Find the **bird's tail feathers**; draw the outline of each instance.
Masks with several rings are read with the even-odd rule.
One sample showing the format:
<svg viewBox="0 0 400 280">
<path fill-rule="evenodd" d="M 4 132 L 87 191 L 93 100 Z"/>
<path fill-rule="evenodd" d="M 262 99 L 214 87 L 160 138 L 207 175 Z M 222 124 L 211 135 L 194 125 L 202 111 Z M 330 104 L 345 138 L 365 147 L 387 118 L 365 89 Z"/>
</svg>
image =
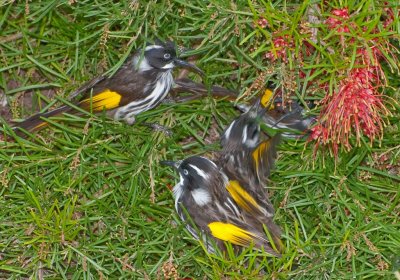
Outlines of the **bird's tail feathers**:
<svg viewBox="0 0 400 280">
<path fill-rule="evenodd" d="M 194 82 L 193 80 L 186 78 L 174 79 L 174 86 L 171 91 L 172 91 L 172 95 L 177 95 L 180 93 L 189 93 L 192 95 L 186 96 L 182 96 L 174 98 L 179 102 L 187 101 L 195 99 L 199 99 L 208 96 L 209 92 L 214 98 L 225 98 L 229 100 L 234 100 L 239 96 L 237 91 L 218 86 L 212 86 L 209 88 L 205 85 L 201 83 Z"/>
<path fill-rule="evenodd" d="M 45 119 L 60 115 L 63 113 L 70 111 L 72 108 L 66 105 L 44 113 L 40 113 L 36 114 L 21 122 L 17 123 L 13 126 L 13 130 L 19 135 L 23 135 L 24 131 L 31 132 L 41 129 L 48 125 L 48 123 Z"/>
</svg>

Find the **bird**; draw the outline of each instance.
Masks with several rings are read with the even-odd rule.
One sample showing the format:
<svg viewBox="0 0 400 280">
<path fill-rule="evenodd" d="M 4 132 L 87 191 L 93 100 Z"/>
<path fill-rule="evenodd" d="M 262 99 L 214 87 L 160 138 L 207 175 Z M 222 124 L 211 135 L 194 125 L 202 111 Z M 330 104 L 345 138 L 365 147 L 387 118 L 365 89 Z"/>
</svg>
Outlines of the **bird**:
<svg viewBox="0 0 400 280">
<path fill-rule="evenodd" d="M 282 139 L 299 137 L 299 133 L 306 133 L 313 121 L 313 117 L 305 117 L 302 113 L 302 107 L 296 103 L 292 102 L 293 110 L 282 108 L 281 103 L 274 95 L 274 91 L 268 87 L 264 93 L 255 100 L 252 105 L 243 104 L 239 106 L 244 112 L 230 123 L 224 131 L 221 137 L 221 145 L 222 149 L 216 162 L 228 176 L 234 176 L 243 180 L 247 180 L 247 191 L 265 208 L 271 209 L 272 205 L 268 199 L 267 187 L 270 174 L 276 160 L 277 154 L 277 147 Z M 261 125 L 278 130 L 274 135 L 261 129 Z"/>
<path fill-rule="evenodd" d="M 267 88 L 264 92 L 257 100 L 262 108 L 266 108 L 265 112 L 262 116 L 262 123 L 266 126 L 272 129 L 279 130 L 282 137 L 286 139 L 297 139 L 301 138 L 309 132 L 312 125 L 316 122 L 316 118 L 312 116 L 306 116 L 304 108 L 295 100 L 291 100 L 284 106 L 282 98 L 277 97 L 277 96 L 271 88 Z M 236 106 L 243 113 L 249 111 L 252 105 L 241 103 Z"/>
<path fill-rule="evenodd" d="M 214 253 L 218 250 L 225 252 L 229 242 L 235 251 L 251 246 L 277 257 L 281 256 L 279 244 L 280 228 L 274 223 L 273 218 L 274 213 L 258 204 L 256 200 L 246 191 L 246 182 L 241 182 L 227 176 L 215 162 L 202 156 L 192 156 L 183 160 L 175 161 L 162 161 L 161 164 L 172 166 L 178 171 L 180 179 L 173 189 L 173 194 L 175 202 L 175 208 L 181 220 L 185 222 L 187 230 L 191 233 L 194 238 L 203 241 L 209 253 Z M 262 222 L 257 218 L 263 216 Z M 270 235 L 266 234 L 265 229 Z"/>
<path fill-rule="evenodd" d="M 142 112 L 149 110 L 157 106 L 167 95 L 174 83 L 172 71 L 175 67 L 185 67 L 203 76 L 205 75 L 201 69 L 194 65 L 182 60 L 177 56 L 175 44 L 171 41 L 163 42 L 157 39 L 154 43 L 148 44 L 143 48 L 136 51 L 117 71 L 112 77 L 100 76 L 88 82 L 75 92 L 72 96 L 83 95 L 79 101 L 72 101 L 73 106 L 65 105 L 51 111 L 36 114 L 25 120 L 15 125 L 13 128 L 19 135 L 23 131 L 35 131 L 47 125 L 46 118 L 53 117 L 65 113 L 72 113 L 79 114 L 81 110 L 96 113 L 105 111 L 116 120 L 121 120 L 131 125 L 135 122 L 135 116 Z"/>
<path fill-rule="evenodd" d="M 266 113 L 267 107 L 262 107 L 259 99 L 247 112 L 243 113 L 229 124 L 222 134 L 220 142 L 222 149 L 218 155 L 216 161 L 221 168 L 229 177 L 233 177 L 240 182 L 246 182 L 246 190 L 257 202 L 257 203 L 270 212 L 274 212 L 267 190 L 267 184 L 277 156 L 277 147 L 281 139 L 280 133 L 271 136 L 261 131 L 261 126 L 262 118 Z"/>
<path fill-rule="evenodd" d="M 206 236 L 202 238 L 208 250 L 213 253 L 213 243 L 221 250 L 225 250 L 225 240 L 231 243 L 236 247 L 247 247 L 252 242 L 256 248 L 264 250 L 275 256 L 280 256 L 281 243 L 280 238 L 281 230 L 273 221 L 275 211 L 267 191 L 267 180 L 277 155 L 276 149 L 280 139 L 279 133 L 273 136 L 269 136 L 261 131 L 260 124 L 263 116 L 269 107 L 261 105 L 267 101 L 264 95 L 249 109 L 231 122 L 224 131 L 220 140 L 222 149 L 217 155 L 214 161 L 198 156 L 190 157 L 182 161 L 167 161 L 162 163 L 175 167 L 179 172 L 180 180 L 173 190 L 176 211 L 183 221 L 192 221 L 192 225 L 187 223 L 188 230 L 196 239 L 200 239 L 199 232 Z M 271 245 L 271 240 L 265 236 L 264 227 L 269 231 L 275 247 Z"/>
</svg>

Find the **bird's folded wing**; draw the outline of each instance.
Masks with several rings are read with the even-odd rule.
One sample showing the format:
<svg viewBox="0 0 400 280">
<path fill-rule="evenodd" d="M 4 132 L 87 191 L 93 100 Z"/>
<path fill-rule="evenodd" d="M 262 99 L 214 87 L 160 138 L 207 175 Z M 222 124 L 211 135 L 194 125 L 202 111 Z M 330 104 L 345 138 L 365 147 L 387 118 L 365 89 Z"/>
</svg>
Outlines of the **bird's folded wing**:
<svg viewBox="0 0 400 280">
<path fill-rule="evenodd" d="M 216 238 L 221 240 L 230 242 L 233 244 L 243 246 L 247 246 L 253 241 L 257 239 L 263 239 L 262 237 L 258 236 L 253 233 L 243 229 L 235 225 L 230 223 L 218 222 L 213 222 L 208 224 L 210 230 L 212 235 Z"/>
<path fill-rule="evenodd" d="M 229 181 L 226 187 L 227 190 L 233 199 L 240 208 L 248 212 L 248 213 L 255 214 L 255 215 L 260 214 L 261 210 L 260 206 L 258 204 L 254 198 L 241 186 L 240 186 L 239 182 L 235 180 L 230 180 L 232 181 Z"/>
<path fill-rule="evenodd" d="M 110 110 L 119 107 L 121 101 L 122 95 L 117 92 L 106 89 L 106 90 L 103 91 L 87 98 L 79 102 L 79 106 L 84 109 L 90 111 L 88 110 L 92 109 L 92 111 L 96 112 L 104 110 Z"/>
</svg>

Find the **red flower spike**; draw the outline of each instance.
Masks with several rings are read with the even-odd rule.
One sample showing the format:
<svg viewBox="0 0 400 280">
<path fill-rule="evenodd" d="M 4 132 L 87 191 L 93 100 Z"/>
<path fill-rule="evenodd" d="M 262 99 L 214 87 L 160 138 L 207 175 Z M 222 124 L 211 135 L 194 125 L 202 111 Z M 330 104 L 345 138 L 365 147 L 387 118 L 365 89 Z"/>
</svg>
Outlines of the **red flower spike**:
<svg viewBox="0 0 400 280">
<path fill-rule="evenodd" d="M 290 38 L 286 35 L 285 37 L 279 36 L 274 38 L 273 41 L 273 49 L 265 54 L 265 58 L 274 61 L 277 59 L 281 59 L 285 62 L 287 62 L 287 51 L 289 48 L 293 48 L 293 43 L 288 43 L 290 42 Z"/>
<path fill-rule="evenodd" d="M 378 36 L 367 42 L 368 47 L 356 49 L 355 68 L 349 70 L 347 77 L 340 81 L 335 92 L 327 95 L 319 102 L 321 109 L 318 124 L 311 130 L 309 141 L 315 140 L 314 153 L 318 150 L 321 145 L 326 145 L 336 158 L 341 147 L 348 151 L 354 146 L 360 146 L 362 137 L 368 138 L 371 144 L 376 139 L 382 140 L 386 117 L 391 113 L 385 106 L 380 90 L 387 84 L 386 77 L 381 66 L 381 61 L 385 60 L 388 56 L 392 57 L 398 62 L 395 53 L 399 48 L 393 45 L 385 38 Z M 357 35 L 361 32 L 368 32 L 375 34 L 380 32 L 378 25 L 373 29 L 369 31 L 366 26 L 360 26 L 353 21 L 347 8 L 332 10 L 325 22 L 327 28 L 333 30 L 341 38 L 339 43 L 343 48 L 343 53 L 349 54 L 350 49 L 348 47 L 351 43 L 361 39 L 355 36 L 344 36 L 351 32 Z M 395 10 L 390 7 L 384 7 L 382 25 L 392 30 L 393 20 L 400 15 L 400 10 Z M 328 82 L 323 82 L 317 86 L 328 93 L 330 87 Z M 298 76 L 302 79 L 306 78 L 306 74 L 300 68 Z M 382 52 L 388 53 L 383 56 Z"/>
<path fill-rule="evenodd" d="M 260 18 L 257 22 L 260 27 L 264 29 L 265 28 L 268 26 L 268 21 L 264 18 Z"/>
<path fill-rule="evenodd" d="M 370 54 L 363 48 L 357 50 L 356 64 L 365 65 L 365 68 L 357 68 L 351 69 L 348 77 L 340 82 L 339 90 L 332 95 L 328 95 L 321 100 L 322 108 L 319 118 L 319 124 L 311 130 L 310 140 L 317 140 L 315 151 L 321 143 L 329 146 L 336 158 L 337 156 L 340 143 L 348 152 L 352 147 L 349 138 L 354 135 L 356 139 L 356 145 L 361 145 L 361 138 L 363 135 L 369 138 L 371 143 L 377 138 L 381 139 L 383 135 L 384 122 L 382 116 L 388 116 L 390 113 L 383 103 L 382 96 L 378 93 L 377 89 L 383 86 L 384 74 L 380 66 L 378 58 L 382 56 L 378 48 L 372 46 Z"/>
<path fill-rule="evenodd" d="M 344 9 L 338 9 L 332 10 L 331 14 L 344 19 L 348 19 L 349 17 L 349 13 L 347 8 L 342 8 Z"/>
<path fill-rule="evenodd" d="M 352 69 L 348 78 L 341 81 L 341 85 L 338 91 L 332 95 L 328 95 L 321 101 L 324 105 L 319 118 L 320 122 L 317 126 L 312 129 L 310 138 L 318 141 L 323 144 L 330 146 L 334 155 L 337 156 L 340 143 L 348 152 L 352 147 L 349 138 L 354 135 L 356 139 L 356 145 L 361 145 L 361 138 L 363 134 L 368 137 L 372 143 L 374 139 L 382 137 L 384 122 L 381 116 L 388 115 L 389 112 L 382 102 L 381 97 L 373 86 L 373 83 L 377 81 L 375 73 L 371 72 L 367 67 L 360 69 Z"/>
<path fill-rule="evenodd" d="M 334 15 L 330 17 L 324 22 L 328 25 L 329 29 L 335 29 L 340 33 L 349 33 L 350 31 L 348 25 L 343 23 L 343 21 L 345 21 L 349 19 L 349 15 L 347 7 L 342 9 L 338 9 L 332 10 L 331 15 Z"/>
</svg>

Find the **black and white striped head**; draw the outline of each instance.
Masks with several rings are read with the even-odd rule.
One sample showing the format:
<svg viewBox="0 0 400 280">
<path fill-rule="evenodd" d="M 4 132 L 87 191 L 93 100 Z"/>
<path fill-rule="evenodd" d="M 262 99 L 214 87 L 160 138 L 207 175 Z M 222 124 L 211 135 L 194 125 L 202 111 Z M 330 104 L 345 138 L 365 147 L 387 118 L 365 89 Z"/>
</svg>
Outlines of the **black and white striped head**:
<svg viewBox="0 0 400 280">
<path fill-rule="evenodd" d="M 174 43 L 170 41 L 162 42 L 160 40 L 156 40 L 156 42 L 152 44 L 148 44 L 143 50 L 145 51 L 139 50 L 135 56 L 133 61 L 135 66 L 139 72 L 143 72 L 151 70 L 171 70 L 176 67 L 185 67 L 190 69 L 204 76 L 204 72 L 196 66 L 178 58 L 176 51 L 176 48 Z"/>
<path fill-rule="evenodd" d="M 269 107 L 262 116 L 262 120 L 263 124 L 272 129 L 281 130 L 281 133 L 284 138 L 289 138 L 296 139 L 301 137 L 309 131 L 310 127 L 314 124 L 316 120 L 313 116 L 307 116 L 304 108 L 296 101 L 292 101 L 285 106 L 284 107 L 281 98 L 275 98 L 272 103 L 272 106 Z M 239 110 L 245 113 L 251 111 L 251 105 L 245 104 L 238 104 L 237 107 Z M 261 106 L 265 106 L 262 103 Z"/>
<path fill-rule="evenodd" d="M 224 132 L 221 138 L 221 144 L 223 148 L 233 149 L 237 148 L 241 148 L 245 147 L 251 149 L 256 147 L 260 140 L 260 134 L 259 113 L 257 112 L 257 108 L 252 108 L 247 112 L 242 114 L 231 123 Z"/>
<path fill-rule="evenodd" d="M 197 156 L 193 156 L 181 161 L 174 162 L 166 161 L 161 163 L 175 167 L 179 173 L 180 181 L 174 188 L 174 192 L 175 200 L 177 201 L 184 196 L 192 196 L 195 203 L 199 206 L 203 206 L 212 201 L 212 190 L 210 189 L 213 184 L 218 182 L 219 170 L 215 163 L 203 157 Z"/>
</svg>

